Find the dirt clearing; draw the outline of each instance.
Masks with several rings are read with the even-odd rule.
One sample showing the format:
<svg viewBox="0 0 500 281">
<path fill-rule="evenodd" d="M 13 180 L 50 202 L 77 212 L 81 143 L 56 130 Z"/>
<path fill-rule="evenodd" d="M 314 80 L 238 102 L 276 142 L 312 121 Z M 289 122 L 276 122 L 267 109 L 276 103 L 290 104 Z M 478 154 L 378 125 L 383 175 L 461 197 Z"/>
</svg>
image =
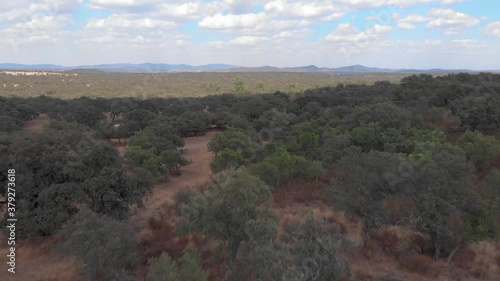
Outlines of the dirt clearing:
<svg viewBox="0 0 500 281">
<path fill-rule="evenodd" d="M 130 223 L 136 227 L 143 228 L 147 225 L 147 220 L 151 217 L 158 215 L 160 210 L 164 207 L 173 204 L 175 200 L 175 194 L 180 191 L 186 189 L 194 189 L 203 187 L 212 182 L 211 177 L 210 163 L 213 159 L 213 153 L 209 152 L 207 146 L 208 143 L 214 135 L 221 132 L 215 131 L 210 131 L 204 135 L 195 137 L 185 138 L 185 145 L 183 149 L 183 156 L 187 159 L 192 161 L 192 163 L 181 168 L 181 176 L 170 176 L 168 182 L 156 184 L 151 195 L 143 199 L 144 206 L 135 210 L 135 214 L 131 216 Z"/>
<path fill-rule="evenodd" d="M 38 133 L 43 131 L 44 126 L 50 122 L 50 120 L 46 113 L 42 113 L 35 119 L 26 122 L 23 128 L 23 131 L 32 132 L 36 132 Z"/>
</svg>

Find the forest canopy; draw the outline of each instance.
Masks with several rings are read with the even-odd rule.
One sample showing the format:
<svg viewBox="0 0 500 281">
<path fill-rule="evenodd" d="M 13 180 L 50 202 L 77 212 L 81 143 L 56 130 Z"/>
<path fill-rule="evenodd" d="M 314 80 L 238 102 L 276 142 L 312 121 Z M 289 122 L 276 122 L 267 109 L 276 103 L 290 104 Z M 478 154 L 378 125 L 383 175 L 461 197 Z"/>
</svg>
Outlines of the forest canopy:
<svg viewBox="0 0 500 281">
<path fill-rule="evenodd" d="M 488 73 L 471 74 L 460 73 L 434 77 L 426 74 L 407 76 L 398 84 L 382 81 L 369 85 L 340 85 L 311 89 L 292 96 L 282 92 L 254 95 L 228 93 L 197 98 L 136 99 L 132 98 L 82 98 L 63 100 L 42 96 L 28 99 L 0 97 L 0 198 L 7 196 L 8 168 L 19 170 L 17 196 L 20 239 L 61 235 L 66 238 L 62 253 L 79 256 L 87 265 L 87 276 L 96 280 L 111 278 L 107 269 L 114 266 L 108 262 L 92 269 L 93 255 L 100 256 L 100 251 L 88 252 L 69 237 L 77 233 L 83 237 L 112 236 L 115 230 L 125 233 L 122 239 L 101 247 L 102 256 L 114 256 L 104 251 L 127 251 L 126 261 L 117 268 L 116 276 L 131 277 L 140 264 L 150 267 L 146 280 L 218 280 L 206 265 L 208 251 L 190 248 L 202 243 L 185 243 L 182 254 L 162 250 L 150 255 L 138 248 L 152 245 L 137 245 L 125 223 L 133 206 L 140 206 L 157 182 L 169 180 L 182 172 L 183 167 L 191 163 L 183 151 L 185 139 L 216 131 L 206 148 L 214 155 L 210 165 L 215 183 L 204 192 L 178 192 L 174 213 L 179 217 L 174 234 L 190 241 L 199 235 L 219 246 L 217 254 L 227 280 L 293 280 L 344 280 L 353 276 L 344 254 L 353 244 L 344 237 L 341 223 L 309 217 L 300 221 L 281 221 L 277 213 L 279 202 L 292 203 L 323 204 L 332 210 L 341 211 L 351 220 L 360 222 L 363 230 L 362 240 L 357 247 L 367 252 L 379 233 L 389 227 L 404 227 L 428 240 L 430 245 L 412 253 L 450 262 L 458 251 L 477 241 L 500 241 L 500 75 Z M 51 120 L 40 133 L 23 130 L 24 124 L 44 114 Z M 127 152 L 120 154 L 114 144 L 127 143 Z M 245 86 L 240 80 L 235 86 L 241 92 Z M 313 261 L 313 265 L 300 264 L 304 260 Z"/>
</svg>

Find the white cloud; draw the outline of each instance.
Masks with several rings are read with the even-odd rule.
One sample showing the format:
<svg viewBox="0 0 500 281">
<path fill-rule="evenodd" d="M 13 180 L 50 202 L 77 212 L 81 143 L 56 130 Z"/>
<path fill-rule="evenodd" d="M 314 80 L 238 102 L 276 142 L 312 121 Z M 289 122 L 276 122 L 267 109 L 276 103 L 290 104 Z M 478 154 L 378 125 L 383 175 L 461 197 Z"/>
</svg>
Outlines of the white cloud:
<svg viewBox="0 0 500 281">
<path fill-rule="evenodd" d="M 90 0 L 88 6 L 89 8 L 96 9 L 122 10 L 137 8 L 153 8 L 155 5 L 164 2 L 160 0 Z"/>
<path fill-rule="evenodd" d="M 124 14 L 114 14 L 104 19 L 92 19 L 86 24 L 85 29 L 96 29 L 100 30 L 104 29 L 115 30 L 129 30 L 133 29 L 140 30 L 148 30 L 169 29 L 175 27 L 176 24 L 172 21 L 168 21 L 150 18 L 148 17 L 139 17 L 134 15 Z"/>
<path fill-rule="evenodd" d="M 445 35 L 450 36 L 459 34 L 459 30 L 468 27 L 474 26 L 480 23 L 485 18 L 476 18 L 464 13 L 458 12 L 451 9 L 438 9 L 434 8 L 427 13 L 427 16 L 412 14 L 403 18 L 397 13 L 393 15 L 393 20 L 397 22 L 399 28 L 404 29 L 415 29 L 418 23 L 426 23 L 426 28 L 439 29 L 443 29 Z"/>
<path fill-rule="evenodd" d="M 397 14 L 393 16 L 393 18 L 397 23 L 399 28 L 406 29 L 414 29 L 418 23 L 422 23 L 427 21 L 430 19 L 429 18 L 419 15 L 413 14 L 404 18 L 400 18 L 398 14 Z"/>
<path fill-rule="evenodd" d="M 232 44 L 241 45 L 254 46 L 268 40 L 266 37 L 256 36 L 241 36 L 239 37 L 234 39 L 229 42 Z"/>
<path fill-rule="evenodd" d="M 500 37 L 500 21 L 498 22 L 496 22 L 488 24 L 484 30 L 483 33 L 487 35 L 492 36 Z"/>
<path fill-rule="evenodd" d="M 257 13 L 259 14 L 251 13 L 237 15 L 233 14 L 222 15 L 221 12 L 212 16 L 210 16 L 203 19 L 199 24 L 200 27 L 208 29 L 224 30 L 228 30 L 240 28 L 247 28 L 258 25 L 261 22 L 266 20 L 267 16 L 263 13 Z"/>
<path fill-rule="evenodd" d="M 254 0 L 250 1 L 246 0 L 222 0 L 221 2 L 222 6 L 232 12 L 241 14 L 243 13 L 247 13 L 251 11 L 256 7 L 258 7 L 266 3 L 268 1 L 266 0 Z"/>
<path fill-rule="evenodd" d="M 2 5 L 0 7 L 0 23 L 5 22 L 24 22 L 28 21 L 35 16 L 46 16 L 70 13 L 83 3 L 83 0 L 18 0 L 16 1 L 2 1 Z"/>
<path fill-rule="evenodd" d="M 365 44 L 380 39 L 392 31 L 392 27 L 389 26 L 375 25 L 373 27 L 369 28 L 362 32 L 359 32 L 352 24 L 344 23 L 339 25 L 337 29 L 333 32 L 326 36 L 327 40 L 332 42 L 343 43 Z"/>
<path fill-rule="evenodd" d="M 72 19 L 70 15 L 64 14 L 66 15 L 52 16 L 33 16 L 30 21 L 26 22 L 22 22 L 14 24 L 4 30 L 5 32 L 10 33 L 24 34 L 35 33 L 45 33 L 48 31 L 54 31 L 62 29 L 67 26 L 71 25 L 73 23 Z"/>
<path fill-rule="evenodd" d="M 480 23 L 480 19 L 475 18 L 467 14 L 455 11 L 451 9 L 432 9 L 428 14 L 432 19 L 428 22 L 427 27 L 432 28 L 443 28 L 452 29 L 468 27 L 474 26 Z"/>
<path fill-rule="evenodd" d="M 280 39 L 296 39 L 301 38 L 311 33 L 311 30 L 309 29 L 299 29 L 295 30 L 288 30 L 280 32 L 277 34 L 273 36 L 273 38 Z"/>
<path fill-rule="evenodd" d="M 316 1 L 312 2 L 308 1 L 297 1 L 277 0 L 273 0 L 264 5 L 264 9 L 267 13 L 288 18 L 305 18 L 317 20 L 322 18 L 324 20 L 332 21 L 341 19 L 345 14 L 345 9 L 340 5 L 336 5 L 331 1 Z"/>
</svg>

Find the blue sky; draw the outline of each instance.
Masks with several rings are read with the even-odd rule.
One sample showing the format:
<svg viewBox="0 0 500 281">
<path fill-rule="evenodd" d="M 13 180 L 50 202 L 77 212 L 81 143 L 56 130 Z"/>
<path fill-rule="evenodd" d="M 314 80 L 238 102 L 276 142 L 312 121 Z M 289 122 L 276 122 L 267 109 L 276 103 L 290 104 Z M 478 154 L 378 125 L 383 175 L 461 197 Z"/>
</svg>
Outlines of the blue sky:
<svg viewBox="0 0 500 281">
<path fill-rule="evenodd" d="M 334 67 L 357 64 L 372 66 L 398 68 L 463 68 L 483 70 L 500 69 L 500 58 L 497 54 L 500 44 L 500 1 L 484 0 L 260 0 L 253 1 L 233 0 L 198 0 L 184 1 L 144 0 L 19 0 L 0 6 L 0 62 L 27 63 L 31 64 L 48 63 L 67 65 L 114 63 L 183 63 L 197 65 L 212 63 L 222 63 L 246 66 L 296 66 L 312 64 L 325 67 Z"/>
</svg>

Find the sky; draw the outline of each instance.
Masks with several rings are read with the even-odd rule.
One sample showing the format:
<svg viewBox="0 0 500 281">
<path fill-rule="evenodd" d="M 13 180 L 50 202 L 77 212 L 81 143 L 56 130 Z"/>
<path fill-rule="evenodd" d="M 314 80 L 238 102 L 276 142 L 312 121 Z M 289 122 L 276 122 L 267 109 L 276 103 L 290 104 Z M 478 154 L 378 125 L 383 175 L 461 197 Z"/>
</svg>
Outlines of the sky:
<svg viewBox="0 0 500 281">
<path fill-rule="evenodd" d="M 267 0 L 246 1 L 242 0 L 197 0 L 187 1 L 137 0 L 18 0 L 1 2 L 0 11 L 0 63 L 83 65 L 118 63 L 159 63 L 199 65 L 217 63 L 245 66 L 261 66 L 268 65 L 280 67 L 314 65 L 321 67 L 337 67 L 359 64 L 375 67 L 428 69 L 433 68 L 487 70 L 500 70 L 500 1 L 494 0 Z"/>
</svg>

